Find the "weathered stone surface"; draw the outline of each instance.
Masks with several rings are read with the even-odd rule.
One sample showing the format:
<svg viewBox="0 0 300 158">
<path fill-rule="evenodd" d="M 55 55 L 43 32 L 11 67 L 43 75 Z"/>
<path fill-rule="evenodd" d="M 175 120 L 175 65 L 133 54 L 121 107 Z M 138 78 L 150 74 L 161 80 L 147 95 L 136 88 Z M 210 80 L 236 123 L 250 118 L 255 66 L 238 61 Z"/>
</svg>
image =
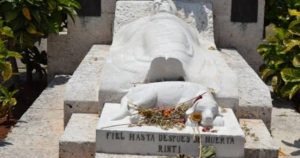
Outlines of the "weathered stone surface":
<svg viewBox="0 0 300 158">
<path fill-rule="evenodd" d="M 45 109 L 43 110 L 47 111 L 47 109 L 60 110 L 64 109 L 63 108 L 61 103 L 63 102 L 63 94 L 65 89 L 65 85 L 68 81 L 70 77 L 71 76 L 65 75 L 57 75 L 54 80 L 51 81 L 47 87 L 40 95 L 31 106 L 31 109 Z"/>
<path fill-rule="evenodd" d="M 278 156 L 278 151 L 279 147 L 274 141 L 265 125 L 262 120 L 248 119 L 240 119 L 240 124 L 242 128 L 245 132 L 246 137 L 245 152 L 245 158 L 277 158 Z"/>
<path fill-rule="evenodd" d="M 116 1 L 117 0 L 101 0 L 101 12 L 104 13 L 113 13 L 111 14 L 115 13 Z"/>
<path fill-rule="evenodd" d="M 59 157 L 62 158 L 93 158 L 95 155 L 95 142 L 96 130 L 97 122 L 99 118 L 97 114 L 73 114 L 66 128 L 64 133 L 60 139 L 59 142 Z"/>
<path fill-rule="evenodd" d="M 66 89 L 64 101 L 64 111 L 65 115 L 64 116 L 65 126 L 72 114 L 73 113 L 98 113 L 99 109 L 98 88 L 100 85 L 101 74 L 102 66 L 107 55 L 108 54 L 109 46 L 105 45 L 94 45 L 90 50 L 77 69 L 68 83 Z"/>
<path fill-rule="evenodd" d="M 112 154 L 100 153 L 96 153 L 96 154 L 95 158 L 168 158 L 165 156 L 153 156 L 137 155 L 132 155 L 116 154 Z"/>
<path fill-rule="evenodd" d="M 21 147 L 0 147 L 0 152 L 1 158 L 56 158 L 58 157 L 58 153 L 57 150 L 59 149 L 43 148 L 44 149 L 39 148 Z M 22 139 L 18 140 L 21 141 L 22 141 Z"/>
<path fill-rule="evenodd" d="M 51 34 L 48 36 L 47 43 L 47 57 L 48 61 L 47 66 L 48 76 L 48 80 L 52 80 L 56 74 L 64 74 L 64 69 L 58 67 L 62 66 L 68 70 L 70 66 L 68 64 L 64 63 L 64 65 L 62 65 L 61 61 L 64 60 L 60 57 L 64 57 L 68 55 L 68 46 L 67 48 L 68 43 L 68 39 L 67 32 L 63 32 L 57 35 L 55 34 Z"/>
<path fill-rule="evenodd" d="M 259 77 L 255 72 L 247 63 L 238 52 L 234 50 L 230 50 L 222 49 L 224 59 L 226 60 L 228 64 L 233 70 L 237 74 L 239 83 L 238 82 L 239 96 L 239 105 L 236 114 L 238 118 L 262 119 L 268 128 L 269 129 L 271 124 L 272 106 L 272 100 L 270 94 L 269 88 L 265 84 Z"/>
<path fill-rule="evenodd" d="M 215 40 L 218 47 L 223 48 L 236 48 L 243 56 L 255 71 L 258 71 L 258 67 L 262 64 L 262 58 L 256 50 L 257 46 L 261 43 L 263 38 L 264 22 L 264 12 L 265 0 L 258 0 L 258 15 L 256 23 L 249 23 L 231 22 L 231 11 L 232 1 L 224 0 L 212 0 L 213 4 L 214 20 L 214 26 Z"/>
<path fill-rule="evenodd" d="M 139 18 L 150 15 L 152 11 L 152 7 L 153 1 L 117 1 L 116 7 L 115 14 L 113 33 L 115 34 L 115 32 L 119 30 L 121 26 L 125 25 Z"/>
<path fill-rule="evenodd" d="M 210 132 L 200 132 L 201 138 L 200 141 L 199 135 L 195 137 L 196 130 L 188 126 L 181 130 L 174 129 L 164 130 L 158 127 L 152 126 L 138 126 L 128 127 L 130 122 L 128 117 L 121 120 L 112 121 L 113 116 L 120 108 L 120 104 L 113 104 L 107 103 L 104 107 L 97 127 L 96 138 L 96 152 L 127 154 L 157 155 L 170 156 L 175 156 L 179 154 L 183 154 L 193 156 L 195 157 L 199 155 L 199 143 L 201 140 L 202 146 L 211 145 L 215 147 L 217 156 L 227 158 L 242 158 L 244 155 L 244 145 L 245 141 L 244 134 L 239 125 L 232 110 L 228 108 L 219 114 L 223 116 L 225 127 L 214 127 L 214 129 L 218 131 L 216 133 Z M 202 131 L 202 127 L 200 127 L 198 131 Z"/>
<path fill-rule="evenodd" d="M 57 74 L 72 74 L 78 66 L 89 50 L 94 44 L 107 44 L 111 43 L 112 39 L 112 28 L 114 15 L 107 13 L 100 16 L 102 17 L 75 17 L 75 23 L 72 22 L 71 18 L 68 18 L 68 31 L 66 35 L 61 36 L 55 35 L 51 35 L 48 41 L 48 51 L 47 53 L 49 62 L 48 65 L 48 72 L 51 77 Z"/>
<path fill-rule="evenodd" d="M 59 138 L 63 132 L 63 95 L 65 88 L 65 84 L 68 80 L 70 76 L 57 76 L 41 94 L 33 104 L 21 118 L 6 139 L 0 142 L 0 158 L 58 158 L 58 143 Z"/>
</svg>

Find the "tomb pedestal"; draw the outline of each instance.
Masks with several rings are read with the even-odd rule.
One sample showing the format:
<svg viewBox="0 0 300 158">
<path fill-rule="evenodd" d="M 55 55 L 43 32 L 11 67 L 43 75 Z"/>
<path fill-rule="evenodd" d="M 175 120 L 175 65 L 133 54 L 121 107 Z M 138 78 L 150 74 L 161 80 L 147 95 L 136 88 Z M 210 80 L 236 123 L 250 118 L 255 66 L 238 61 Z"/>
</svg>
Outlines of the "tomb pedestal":
<svg viewBox="0 0 300 158">
<path fill-rule="evenodd" d="M 200 140 L 202 146 L 214 146 L 218 158 L 240 158 L 244 157 L 244 149 L 245 139 L 244 134 L 232 110 L 230 109 L 221 110 L 220 115 L 224 116 L 225 126 L 223 127 L 214 127 L 212 132 L 203 132 L 201 127 L 199 127 L 199 131 L 195 130 L 191 127 L 186 127 L 182 130 L 172 129 L 168 130 L 164 130 L 159 127 L 150 126 L 132 127 L 128 126 L 130 122 L 128 117 L 117 121 L 111 121 L 112 116 L 120 109 L 120 104 L 115 104 L 107 103 L 104 107 L 97 127 L 96 136 L 96 151 L 100 153 L 132 154 L 141 155 L 151 155 L 174 156 L 181 154 L 189 155 L 195 157 L 199 155 L 199 151 Z"/>
</svg>

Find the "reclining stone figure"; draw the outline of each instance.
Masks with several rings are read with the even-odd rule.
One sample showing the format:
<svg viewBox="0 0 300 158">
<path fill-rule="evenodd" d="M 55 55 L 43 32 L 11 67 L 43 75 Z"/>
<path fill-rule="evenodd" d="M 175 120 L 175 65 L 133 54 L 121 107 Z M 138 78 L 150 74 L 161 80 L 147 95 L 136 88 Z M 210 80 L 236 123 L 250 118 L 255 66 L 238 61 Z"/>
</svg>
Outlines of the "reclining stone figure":
<svg viewBox="0 0 300 158">
<path fill-rule="evenodd" d="M 218 51 L 209 49 L 212 45 L 207 45 L 208 41 L 204 41 L 199 37 L 199 33 L 196 28 L 191 26 L 175 15 L 177 10 L 173 0 L 155 0 L 153 6 L 153 14 L 136 20 L 121 27 L 116 33 L 107 59 L 102 72 L 102 80 L 99 93 L 101 102 L 119 102 L 121 99 L 122 108 L 120 112 L 114 119 L 117 120 L 133 114 L 128 106 L 128 101 L 140 106 L 154 107 L 163 103 L 166 105 L 175 105 L 185 100 L 196 96 L 205 91 L 207 91 L 203 98 L 194 104 L 190 103 L 192 108 L 187 112 L 193 112 L 197 111 L 202 112 L 203 118 L 202 125 L 207 126 L 218 125 L 222 125 L 223 121 L 218 115 L 218 106 L 213 96 L 208 90 L 217 94 L 221 91 L 228 91 L 236 86 L 236 77 L 227 71 L 223 70 L 228 66 L 220 56 Z M 134 83 L 143 83 L 145 84 L 134 87 Z M 185 81 L 191 83 L 179 82 L 179 81 Z M 151 83 L 153 82 L 162 82 L 160 83 Z M 220 120 L 214 122 L 215 119 Z"/>
</svg>

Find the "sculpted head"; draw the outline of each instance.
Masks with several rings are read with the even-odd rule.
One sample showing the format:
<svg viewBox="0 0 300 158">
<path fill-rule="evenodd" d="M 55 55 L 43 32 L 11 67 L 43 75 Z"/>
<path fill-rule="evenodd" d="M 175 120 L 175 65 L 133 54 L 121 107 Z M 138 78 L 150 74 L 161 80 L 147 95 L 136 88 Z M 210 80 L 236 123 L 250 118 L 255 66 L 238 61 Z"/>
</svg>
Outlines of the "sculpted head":
<svg viewBox="0 0 300 158">
<path fill-rule="evenodd" d="M 174 14 L 176 13 L 177 9 L 173 1 L 171 0 L 154 0 L 154 12 L 157 13 L 164 12 Z"/>
</svg>

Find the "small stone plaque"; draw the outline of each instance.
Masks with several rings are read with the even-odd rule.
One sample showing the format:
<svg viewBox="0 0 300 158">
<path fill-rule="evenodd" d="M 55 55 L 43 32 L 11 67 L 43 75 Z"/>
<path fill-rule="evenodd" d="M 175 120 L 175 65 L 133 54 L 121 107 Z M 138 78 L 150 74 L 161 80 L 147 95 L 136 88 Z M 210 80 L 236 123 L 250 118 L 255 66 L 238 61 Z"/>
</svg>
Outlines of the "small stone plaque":
<svg viewBox="0 0 300 158">
<path fill-rule="evenodd" d="M 172 156 L 177 156 L 179 153 L 196 157 L 199 155 L 199 144 L 201 139 L 202 146 L 203 145 L 215 146 L 217 157 L 236 158 L 242 158 L 244 155 L 244 146 L 245 140 L 244 135 L 234 114 L 231 109 L 226 109 L 226 112 L 221 113 L 224 117 L 225 123 L 225 127 L 215 127 L 216 132 L 201 132 L 200 135 L 194 132 L 191 127 L 187 127 L 182 130 L 173 129 L 167 130 L 163 130 L 159 127 L 150 126 L 134 127 L 128 127 L 129 119 L 127 118 L 117 121 L 110 121 L 112 117 L 121 106 L 118 104 L 105 104 L 98 125 L 96 133 L 96 149 L 98 153 L 130 154 L 139 155 L 149 155 Z M 201 126 L 198 131 L 202 131 Z"/>
<path fill-rule="evenodd" d="M 79 16 L 101 16 L 101 0 L 77 0 L 80 4 L 81 5 L 81 9 L 78 12 Z"/>
<path fill-rule="evenodd" d="M 258 10 L 258 0 L 232 0 L 231 20 L 233 22 L 242 22 L 246 23 L 257 22 Z"/>
</svg>

